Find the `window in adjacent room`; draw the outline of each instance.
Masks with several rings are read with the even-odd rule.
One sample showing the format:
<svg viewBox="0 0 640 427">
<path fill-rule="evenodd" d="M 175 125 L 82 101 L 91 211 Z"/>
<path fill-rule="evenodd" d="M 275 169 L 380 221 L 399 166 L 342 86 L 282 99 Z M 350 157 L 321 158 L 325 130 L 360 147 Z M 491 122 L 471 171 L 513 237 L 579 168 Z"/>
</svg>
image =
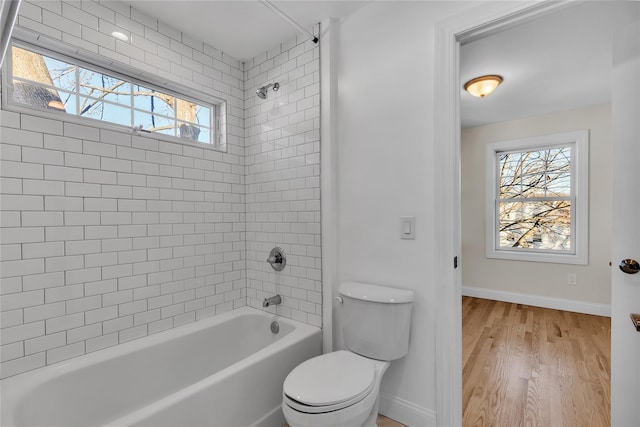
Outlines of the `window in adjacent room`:
<svg viewBox="0 0 640 427">
<path fill-rule="evenodd" d="M 486 151 L 487 177 L 487 257 L 517 260 L 580 264 L 588 264 L 588 131 L 580 131 L 488 144 Z"/>
</svg>

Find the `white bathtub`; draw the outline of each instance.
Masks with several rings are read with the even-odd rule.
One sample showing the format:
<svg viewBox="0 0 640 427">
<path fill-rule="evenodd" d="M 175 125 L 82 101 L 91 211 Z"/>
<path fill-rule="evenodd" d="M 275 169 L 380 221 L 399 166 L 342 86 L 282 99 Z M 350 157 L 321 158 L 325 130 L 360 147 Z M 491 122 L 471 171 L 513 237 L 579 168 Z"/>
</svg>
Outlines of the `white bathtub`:
<svg viewBox="0 0 640 427">
<path fill-rule="evenodd" d="M 321 353 L 321 333 L 320 329 L 244 307 L 240 309 L 53 365 L 1 380 L 1 426 L 7 426 L 169 426 L 281 426 L 284 421 L 281 411 L 282 385 L 287 374 L 299 363 Z M 270 329 L 271 320 L 277 320 L 281 331 L 274 335 Z"/>
</svg>

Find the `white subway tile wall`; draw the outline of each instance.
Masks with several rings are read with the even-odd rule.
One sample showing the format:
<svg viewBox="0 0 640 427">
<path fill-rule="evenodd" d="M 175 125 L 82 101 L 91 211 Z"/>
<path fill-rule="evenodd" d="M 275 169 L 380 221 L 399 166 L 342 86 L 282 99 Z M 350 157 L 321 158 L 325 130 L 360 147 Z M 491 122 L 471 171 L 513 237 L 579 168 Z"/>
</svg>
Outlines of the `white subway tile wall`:
<svg viewBox="0 0 640 427">
<path fill-rule="evenodd" d="M 281 315 L 321 327 L 321 245 L 320 222 L 320 106 L 319 47 L 307 38 L 300 37 L 281 45 L 245 63 L 245 134 L 247 299 L 247 305 L 261 307 L 263 298 L 277 294 L 283 296 L 282 304 L 270 309 Z M 265 261 L 274 246 L 282 247 L 288 262 L 284 271 L 276 272 Z M 256 97 L 256 89 L 264 85 L 276 82 L 281 85 L 278 91 L 269 90 L 265 100 Z"/>
<path fill-rule="evenodd" d="M 4 110 L 0 112 L 0 205 L 2 221 L 0 231 L 0 286 L 2 378 L 147 335 L 246 305 L 243 64 L 202 42 L 196 42 L 180 32 L 130 8 L 114 3 L 105 5 L 94 2 L 25 1 L 17 25 L 143 70 L 147 75 L 164 76 L 184 86 L 227 101 L 227 153 L 223 153 L 198 145 L 183 145 L 85 125 Z M 109 34 L 116 29 L 132 35 L 130 44 L 114 40 Z"/>
<path fill-rule="evenodd" d="M 0 379 L 178 326 L 248 304 L 261 308 L 262 298 L 280 292 L 284 304 L 267 310 L 320 327 L 321 311 L 319 145 L 319 49 L 306 39 L 291 40 L 244 64 L 212 47 L 120 3 L 50 1 L 23 1 L 17 25 L 199 91 L 226 100 L 227 152 L 170 142 L 4 110 L 0 112 L 0 312 Z M 276 274 L 265 261 L 272 246 L 281 246 L 288 255 L 286 270 Z M 254 95 L 256 87 L 278 80 L 282 88 L 262 101 Z M 109 34 L 116 29 L 131 35 L 130 42 L 115 41 Z"/>
</svg>

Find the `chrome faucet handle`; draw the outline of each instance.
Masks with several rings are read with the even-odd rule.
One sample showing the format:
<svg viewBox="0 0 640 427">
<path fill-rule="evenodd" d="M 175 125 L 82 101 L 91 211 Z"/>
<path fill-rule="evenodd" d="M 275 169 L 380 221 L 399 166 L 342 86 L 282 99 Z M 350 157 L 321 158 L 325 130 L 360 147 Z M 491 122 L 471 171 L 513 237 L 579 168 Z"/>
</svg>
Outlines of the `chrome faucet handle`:
<svg viewBox="0 0 640 427">
<path fill-rule="evenodd" d="M 267 257 L 267 261 L 272 267 L 275 271 L 279 271 L 283 270 L 286 264 L 286 257 L 283 250 L 278 247 L 274 247 L 271 251 L 268 258 Z"/>
</svg>

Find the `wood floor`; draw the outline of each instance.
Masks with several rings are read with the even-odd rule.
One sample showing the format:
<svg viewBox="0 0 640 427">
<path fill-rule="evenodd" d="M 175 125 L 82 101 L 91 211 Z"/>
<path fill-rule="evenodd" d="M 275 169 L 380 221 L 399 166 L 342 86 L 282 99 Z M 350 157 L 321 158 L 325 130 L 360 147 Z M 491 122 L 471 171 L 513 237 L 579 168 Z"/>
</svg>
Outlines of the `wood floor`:
<svg viewBox="0 0 640 427">
<path fill-rule="evenodd" d="M 377 426 L 380 427 L 408 427 L 396 421 L 386 417 L 382 415 L 378 415 L 377 422 Z"/>
<path fill-rule="evenodd" d="M 498 427 L 532 426 L 549 427 L 572 426 L 610 426 L 610 318 L 602 317 L 467 297 L 463 297 L 462 305 L 463 321 L 463 427 L 493 426 Z"/>
</svg>

